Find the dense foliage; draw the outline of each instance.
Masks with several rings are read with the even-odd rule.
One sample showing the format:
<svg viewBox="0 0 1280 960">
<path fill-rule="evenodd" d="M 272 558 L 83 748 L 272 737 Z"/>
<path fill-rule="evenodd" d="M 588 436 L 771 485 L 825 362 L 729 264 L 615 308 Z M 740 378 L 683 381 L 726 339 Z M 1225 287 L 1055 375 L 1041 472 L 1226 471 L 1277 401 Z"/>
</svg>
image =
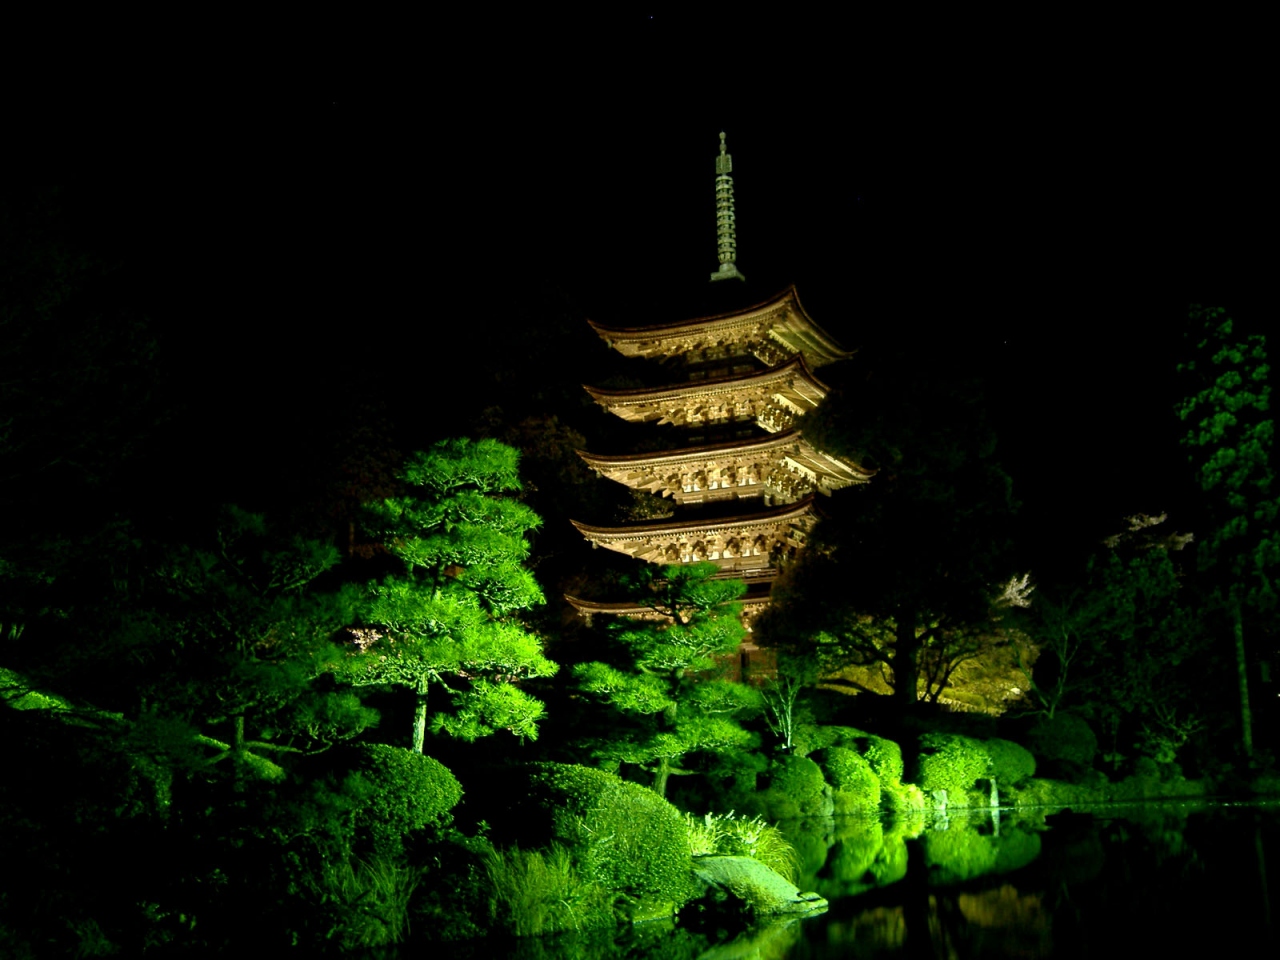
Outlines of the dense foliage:
<svg viewBox="0 0 1280 960">
<path fill-rule="evenodd" d="M 744 636 L 740 605 L 735 602 L 746 589 L 741 581 L 713 579 L 719 567 L 705 563 L 643 571 L 633 586 L 635 599 L 651 608 L 658 618 L 651 622 L 636 621 L 617 625 L 615 636 L 618 649 L 617 665 L 598 661 L 580 665 L 574 670 L 580 688 L 616 708 L 628 722 L 610 722 L 608 735 L 592 738 L 593 754 L 609 765 L 634 764 L 651 773 L 654 791 L 664 796 L 670 776 L 694 772 L 682 764 L 683 758 L 697 752 L 724 752 L 749 748 L 756 738 L 739 723 L 738 716 L 759 707 L 759 695 L 752 687 L 713 676 L 722 666 L 719 661 L 735 653 Z"/>
</svg>

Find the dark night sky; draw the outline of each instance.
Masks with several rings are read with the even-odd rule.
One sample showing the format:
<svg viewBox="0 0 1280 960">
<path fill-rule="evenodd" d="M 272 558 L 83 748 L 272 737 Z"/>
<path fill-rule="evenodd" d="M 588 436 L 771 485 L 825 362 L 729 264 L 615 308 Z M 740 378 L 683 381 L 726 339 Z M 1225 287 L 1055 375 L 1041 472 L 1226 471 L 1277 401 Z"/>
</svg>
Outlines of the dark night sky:
<svg viewBox="0 0 1280 960">
<path fill-rule="evenodd" d="M 740 266 L 763 296 L 794 282 L 813 317 L 849 346 L 905 339 L 983 370 L 996 408 L 1004 457 L 1037 536 L 1064 525 L 1092 535 L 1122 513 L 1176 507 L 1183 493 L 1171 406 L 1187 303 L 1224 304 L 1245 328 L 1265 331 L 1274 313 L 1275 154 L 1257 118 L 1268 84 L 1247 56 L 1217 49 L 1211 67 L 1174 42 L 1135 55 L 1127 42 L 934 56 L 919 48 L 893 60 L 870 29 L 830 37 L 825 23 L 788 23 L 783 43 L 764 22 L 728 45 L 707 25 L 630 14 L 595 24 L 596 44 L 470 52 L 465 74 L 430 58 L 393 79 L 332 67 L 264 96 L 259 91 L 211 100 L 197 138 L 161 176 L 104 192 L 96 216 L 109 240 L 142 249 L 149 284 L 187 364 L 227 371 L 213 382 L 229 434 L 241 420 L 292 422 L 307 405 L 298 390 L 383 391 L 435 418 L 441 394 L 467 405 L 466 374 L 536 293 L 602 322 L 635 323 L 688 316 L 715 264 L 712 174 L 719 129 L 727 130 L 735 165 Z M 546 371 L 583 380 L 583 371 Z"/>
</svg>

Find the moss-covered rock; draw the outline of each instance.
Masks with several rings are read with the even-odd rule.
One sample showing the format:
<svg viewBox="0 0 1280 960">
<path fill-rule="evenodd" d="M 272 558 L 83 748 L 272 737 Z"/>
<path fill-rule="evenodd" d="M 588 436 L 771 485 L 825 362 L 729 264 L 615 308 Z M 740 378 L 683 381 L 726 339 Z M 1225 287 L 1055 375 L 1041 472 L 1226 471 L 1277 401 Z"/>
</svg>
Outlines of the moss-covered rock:
<svg viewBox="0 0 1280 960">
<path fill-rule="evenodd" d="M 805 916 L 824 912 L 827 908 L 827 901 L 816 893 L 803 893 L 797 887 L 763 864 L 753 858 L 712 855 L 696 858 L 693 862 L 694 875 L 714 896 L 716 892 L 723 892 L 745 903 L 753 914 L 760 916 L 794 915 Z"/>
</svg>

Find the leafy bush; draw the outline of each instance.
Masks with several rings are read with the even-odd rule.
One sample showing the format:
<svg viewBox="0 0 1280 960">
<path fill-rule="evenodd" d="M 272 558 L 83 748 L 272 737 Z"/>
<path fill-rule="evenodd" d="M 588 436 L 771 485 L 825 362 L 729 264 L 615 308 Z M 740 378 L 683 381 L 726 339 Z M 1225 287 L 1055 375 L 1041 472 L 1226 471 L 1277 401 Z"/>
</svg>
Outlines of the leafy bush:
<svg viewBox="0 0 1280 960">
<path fill-rule="evenodd" d="M 899 782 L 882 787 L 882 800 L 886 808 L 895 813 L 902 815 L 921 814 L 925 807 L 925 800 L 924 795 L 920 788 L 914 784 L 904 784 Z"/>
<path fill-rule="evenodd" d="M 921 789 L 927 793 L 936 790 L 943 789 L 951 793 L 959 793 L 972 787 L 977 779 L 987 777 L 989 773 L 990 759 L 984 744 L 980 741 L 956 734 L 930 733 L 919 736 L 921 752 L 918 760 L 919 770 L 917 780 Z"/>
<path fill-rule="evenodd" d="M 863 755 L 883 786 L 887 786 L 901 781 L 904 771 L 904 766 L 901 748 L 896 742 L 871 735 L 866 737 L 866 745 L 862 750 Z"/>
<path fill-rule="evenodd" d="M 1047 717 L 1040 718 L 1027 734 L 1027 743 L 1033 753 L 1043 759 L 1069 762 L 1087 766 L 1091 764 L 1097 752 L 1097 742 L 1096 737 L 1086 721 L 1070 714 L 1057 713 L 1052 720 Z"/>
<path fill-rule="evenodd" d="M 835 791 L 833 798 L 836 813 L 845 814 L 874 811 L 878 808 L 881 798 L 881 782 L 862 755 L 851 749 L 840 747 L 831 747 L 824 751 L 822 757 L 822 767 Z"/>
<path fill-rule="evenodd" d="M 399 850 L 404 834 L 430 826 L 444 826 L 450 822 L 450 812 L 462 798 L 462 787 L 450 771 L 438 761 L 411 750 L 379 744 L 367 744 L 352 748 L 356 756 L 355 771 L 366 785 L 362 804 L 356 815 L 356 824 L 373 838 L 375 849 L 382 851 Z"/>
<path fill-rule="evenodd" d="M 1007 740 L 993 738 L 984 743 L 991 762 L 990 774 L 996 778 L 999 784 L 1011 786 L 1019 784 L 1034 775 L 1036 767 L 1035 759 L 1031 752 L 1020 745 Z"/>
</svg>

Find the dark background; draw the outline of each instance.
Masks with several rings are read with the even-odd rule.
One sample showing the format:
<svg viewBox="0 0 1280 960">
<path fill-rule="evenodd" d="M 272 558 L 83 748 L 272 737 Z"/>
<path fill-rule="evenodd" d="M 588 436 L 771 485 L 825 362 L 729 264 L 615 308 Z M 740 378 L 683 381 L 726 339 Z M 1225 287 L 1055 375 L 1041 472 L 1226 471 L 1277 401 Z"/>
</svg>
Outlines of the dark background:
<svg viewBox="0 0 1280 960">
<path fill-rule="evenodd" d="M 855 20 L 755 20 L 733 28 L 653 9 L 582 22 L 529 20 L 493 37 L 475 24 L 422 24 L 415 57 L 369 49 L 359 31 L 347 39 L 363 58 L 342 57 L 341 30 L 329 30 L 313 52 L 184 98 L 182 111 L 153 84 L 129 112 L 165 135 L 158 162 L 120 178 L 88 178 L 70 187 L 68 204 L 96 248 L 123 259 L 122 279 L 161 333 L 161 353 L 190 406 L 166 442 L 184 447 L 165 482 L 225 489 L 272 484 L 298 466 L 297 449 L 324 446 L 346 408 L 372 400 L 393 411 L 406 445 L 461 431 L 483 404 L 501 342 L 568 319 L 626 325 L 672 320 L 757 301 L 794 282 L 812 317 L 867 362 L 893 344 L 939 352 L 983 377 L 1030 543 L 1084 548 L 1130 512 L 1171 510 L 1181 530 L 1196 522 L 1173 403 L 1188 389 L 1175 378 L 1190 302 L 1225 306 L 1243 330 L 1266 332 L 1274 314 L 1275 153 L 1267 134 L 1269 70 L 1231 39 L 1247 28 L 1149 25 L 1003 25 L 1011 39 L 950 44 L 945 23 L 920 36 Z M 741 284 L 707 284 L 715 264 L 713 163 L 722 129 L 734 158 Z M 579 384 L 594 378 L 569 351 L 539 358 L 538 378 Z"/>
</svg>

